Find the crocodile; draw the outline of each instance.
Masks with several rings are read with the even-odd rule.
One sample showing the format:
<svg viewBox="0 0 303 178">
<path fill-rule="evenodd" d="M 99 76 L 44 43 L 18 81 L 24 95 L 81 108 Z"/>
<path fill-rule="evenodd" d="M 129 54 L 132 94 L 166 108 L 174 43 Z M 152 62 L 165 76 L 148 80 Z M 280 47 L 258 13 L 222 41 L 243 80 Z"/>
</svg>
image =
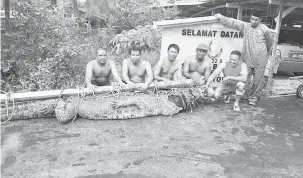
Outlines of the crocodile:
<svg viewBox="0 0 303 178">
<path fill-rule="evenodd" d="M 144 92 L 123 92 L 116 96 L 114 95 L 99 95 L 80 97 L 73 96 L 68 98 L 51 99 L 42 101 L 37 101 L 22 105 L 16 107 L 10 120 L 15 120 L 37 118 L 51 118 L 56 117 L 60 122 L 65 123 L 71 120 L 77 116 L 83 118 L 93 120 L 124 119 L 138 118 L 152 116 L 162 115 L 169 116 L 177 114 L 181 111 L 185 111 L 190 109 L 198 104 L 199 98 L 204 95 L 204 88 L 185 88 L 179 89 L 172 89 L 164 91 L 159 91 L 156 93 Z M 1 116 L 2 120 L 7 120 L 10 115 L 5 113 L 5 108 L 2 108 Z M 8 112 L 8 113 L 12 113 L 12 109 Z"/>
</svg>

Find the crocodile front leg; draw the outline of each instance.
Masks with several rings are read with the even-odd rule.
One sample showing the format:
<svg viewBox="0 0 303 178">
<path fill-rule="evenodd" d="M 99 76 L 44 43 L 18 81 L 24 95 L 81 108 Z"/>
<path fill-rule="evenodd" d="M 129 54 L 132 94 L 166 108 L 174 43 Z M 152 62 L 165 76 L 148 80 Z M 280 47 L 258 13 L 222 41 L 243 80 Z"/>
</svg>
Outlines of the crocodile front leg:
<svg viewBox="0 0 303 178">
<path fill-rule="evenodd" d="M 136 98 L 131 98 L 133 99 L 130 99 L 122 101 L 115 101 L 110 105 L 113 107 L 114 111 L 112 114 L 107 116 L 108 119 L 123 119 L 138 118 L 143 117 L 150 116 L 150 115 L 147 109 L 147 104 L 140 100 Z M 126 112 L 119 112 L 118 109 L 122 107 L 129 107 L 131 106 L 135 106 L 139 108 L 139 112 L 130 111 Z"/>
<path fill-rule="evenodd" d="M 116 101 L 112 102 L 111 106 L 116 109 L 120 108 L 121 107 L 125 107 L 134 105 L 135 106 L 139 107 L 139 103 L 138 105 L 139 102 L 135 99 L 131 99 L 127 100 L 121 101 Z"/>
</svg>

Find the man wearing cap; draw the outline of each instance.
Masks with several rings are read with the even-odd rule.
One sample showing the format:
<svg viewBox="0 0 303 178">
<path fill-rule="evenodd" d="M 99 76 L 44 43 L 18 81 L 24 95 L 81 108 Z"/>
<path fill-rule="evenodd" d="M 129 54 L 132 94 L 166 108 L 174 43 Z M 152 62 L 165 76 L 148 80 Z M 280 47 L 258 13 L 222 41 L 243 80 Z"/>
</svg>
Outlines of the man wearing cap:
<svg viewBox="0 0 303 178">
<path fill-rule="evenodd" d="M 224 17 L 220 14 L 216 14 L 215 17 L 220 20 L 220 23 L 229 27 L 240 31 L 244 34 L 243 41 L 242 60 L 247 63 L 248 71 L 248 87 L 251 80 L 251 77 L 253 77 L 252 86 L 248 92 L 247 90 L 248 99 L 250 105 L 255 105 L 258 97 L 260 93 L 265 86 L 264 78 L 264 74 L 268 59 L 272 49 L 273 39 L 269 28 L 265 25 L 261 24 L 262 16 L 262 10 L 253 10 L 249 23 L 231 18 Z"/>
<path fill-rule="evenodd" d="M 208 51 L 208 46 L 205 44 L 199 44 L 197 47 L 196 51 L 196 55 L 194 56 L 189 57 L 185 60 L 184 65 L 183 72 L 183 76 L 187 78 L 187 79 L 191 79 L 193 80 L 195 84 L 203 85 L 210 75 L 211 73 L 211 67 L 212 65 L 210 59 L 206 58 L 205 57 Z"/>
</svg>

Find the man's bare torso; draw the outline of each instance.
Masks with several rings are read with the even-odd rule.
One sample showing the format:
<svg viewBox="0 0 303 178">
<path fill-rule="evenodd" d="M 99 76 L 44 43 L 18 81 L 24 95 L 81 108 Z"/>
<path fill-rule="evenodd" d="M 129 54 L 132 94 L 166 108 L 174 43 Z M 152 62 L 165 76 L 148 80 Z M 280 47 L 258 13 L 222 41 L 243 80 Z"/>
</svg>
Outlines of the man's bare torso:
<svg viewBox="0 0 303 178">
<path fill-rule="evenodd" d="M 100 65 L 95 59 L 93 62 L 92 60 L 93 72 L 92 79 L 92 84 L 100 86 L 109 85 L 110 81 L 109 80 L 111 73 L 110 61 L 107 61 L 105 65 Z"/>
<path fill-rule="evenodd" d="M 177 63 L 175 62 L 172 63 L 167 60 L 169 59 L 164 59 L 162 68 L 159 75 L 161 77 L 166 78 L 170 80 L 174 80 L 173 79 L 175 73 L 178 69 Z"/>
<path fill-rule="evenodd" d="M 204 74 L 209 65 L 207 60 L 209 59 L 205 58 L 201 61 L 198 61 L 196 58 L 196 56 L 194 56 L 190 58 L 189 65 L 189 73 L 192 73 L 196 72 L 200 74 L 202 76 L 204 76 Z"/>
<path fill-rule="evenodd" d="M 129 78 L 132 82 L 137 83 L 144 83 L 145 81 L 145 77 L 147 73 L 146 72 L 146 64 L 144 60 L 141 61 L 138 65 L 134 65 L 131 61 L 130 59 L 126 59 L 128 64 L 128 72 Z"/>
</svg>

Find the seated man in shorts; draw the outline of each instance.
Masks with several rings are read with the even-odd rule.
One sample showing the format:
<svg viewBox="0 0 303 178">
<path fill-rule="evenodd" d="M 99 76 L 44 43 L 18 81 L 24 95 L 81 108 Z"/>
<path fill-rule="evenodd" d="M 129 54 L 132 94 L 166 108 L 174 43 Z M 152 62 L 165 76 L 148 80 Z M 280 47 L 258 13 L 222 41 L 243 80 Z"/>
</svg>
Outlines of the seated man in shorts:
<svg viewBox="0 0 303 178">
<path fill-rule="evenodd" d="M 196 55 L 189 57 L 185 60 L 184 65 L 183 72 L 183 76 L 187 78 L 187 79 L 191 79 L 193 80 L 195 84 L 203 85 L 209 77 L 211 73 L 211 63 L 210 59 L 206 57 L 206 55 L 208 51 L 208 46 L 205 44 L 199 44 L 197 47 L 196 51 Z"/>
<path fill-rule="evenodd" d="M 129 58 L 123 60 L 122 69 L 122 75 L 124 82 L 131 86 L 140 86 L 140 89 L 145 90 L 146 90 L 153 80 L 153 74 L 151 64 L 147 61 L 142 59 L 141 54 L 142 50 L 141 47 L 140 47 L 136 45 L 132 45 L 129 49 Z"/>
<path fill-rule="evenodd" d="M 163 81 L 167 83 L 174 80 L 174 77 L 177 71 L 180 70 L 178 65 L 178 61 L 176 61 L 177 55 L 178 57 L 179 51 L 180 49 L 178 45 L 174 44 L 170 44 L 168 47 L 168 56 L 164 58 L 160 59 L 156 65 L 154 73 L 154 78 L 158 81 Z"/>
<path fill-rule="evenodd" d="M 235 92 L 236 94 L 236 99 L 234 103 L 233 109 L 236 111 L 240 111 L 239 102 L 242 96 L 244 95 L 245 83 L 247 79 L 248 71 L 246 63 L 244 63 L 240 60 L 241 56 L 241 52 L 237 50 L 231 52 L 230 56 L 230 60 L 226 62 L 223 62 L 211 75 L 208 79 L 206 83 L 206 87 L 208 88 L 208 95 L 212 97 L 212 96 L 216 99 L 220 98 L 222 94 L 225 94 L 225 98 L 227 104 L 229 101 L 229 96 L 226 96 L 226 94 L 229 94 Z M 209 87 L 210 84 L 216 76 L 218 76 L 223 70 L 224 76 L 223 81 L 213 92 L 213 89 Z"/>
<path fill-rule="evenodd" d="M 123 83 L 117 71 L 115 63 L 112 61 L 107 59 L 107 53 L 106 49 L 102 48 L 98 48 L 96 52 L 97 53 L 97 57 L 93 60 L 88 63 L 86 67 L 86 72 L 85 79 L 87 86 L 90 90 L 94 90 L 95 85 L 96 86 L 107 86 L 111 84 L 109 79 L 112 73 L 114 78 L 118 83 Z"/>
</svg>

